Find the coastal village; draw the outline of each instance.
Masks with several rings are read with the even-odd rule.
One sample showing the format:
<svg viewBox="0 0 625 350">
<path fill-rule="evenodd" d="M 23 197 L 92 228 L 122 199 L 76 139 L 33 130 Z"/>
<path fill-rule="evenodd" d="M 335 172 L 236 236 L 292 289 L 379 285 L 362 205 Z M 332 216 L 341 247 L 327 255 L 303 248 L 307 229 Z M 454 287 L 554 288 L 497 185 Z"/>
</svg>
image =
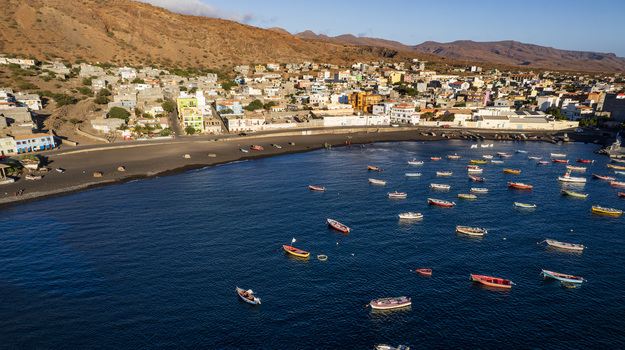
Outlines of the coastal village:
<svg viewBox="0 0 625 350">
<path fill-rule="evenodd" d="M 349 127 L 430 127 L 509 131 L 524 137 L 526 133 L 567 131 L 580 132 L 586 127 L 618 130 L 625 125 L 625 80 L 619 75 L 587 74 L 576 76 L 550 72 L 502 72 L 495 69 L 487 72 L 477 66 L 455 68 L 443 74 L 428 69 L 428 62 L 415 59 L 405 62 L 357 62 L 348 67 L 319 63 L 270 63 L 235 66 L 231 72 L 201 72 L 193 69 L 170 71 L 149 67 L 114 67 L 108 64 L 71 63 L 67 61 L 42 62 L 0 55 L 0 63 L 17 75 L 29 73 L 45 80 L 74 81 L 79 84 L 65 93 L 22 91 L 0 86 L 0 154 L 2 158 L 53 149 L 61 144 L 116 143 L 132 140 L 166 139 L 195 135 L 246 135 L 250 133 Z M 54 115 L 54 111 L 41 113 L 53 103 L 56 108 L 86 102 L 88 106 L 82 115 Z M 57 132 L 61 125 L 69 129 L 71 134 Z"/>
</svg>

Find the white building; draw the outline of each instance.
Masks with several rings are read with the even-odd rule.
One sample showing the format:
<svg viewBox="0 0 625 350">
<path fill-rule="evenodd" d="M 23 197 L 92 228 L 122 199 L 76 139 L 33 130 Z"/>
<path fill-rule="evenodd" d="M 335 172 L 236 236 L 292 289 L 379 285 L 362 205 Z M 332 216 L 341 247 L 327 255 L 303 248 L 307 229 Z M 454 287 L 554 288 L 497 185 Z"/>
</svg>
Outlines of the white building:
<svg viewBox="0 0 625 350">
<path fill-rule="evenodd" d="M 228 115 L 224 115 L 227 117 L 225 119 L 230 133 L 248 132 L 252 132 L 261 131 L 265 129 L 265 118 L 261 116 L 255 117 L 242 116 L 238 116 L 229 117 Z"/>
<path fill-rule="evenodd" d="M 402 103 L 395 105 L 390 108 L 390 119 L 391 123 L 413 124 L 414 125 L 419 123 L 420 117 L 419 113 L 415 112 L 415 108 L 413 105 L 405 103 Z"/>
<path fill-rule="evenodd" d="M 350 126 L 356 126 L 379 125 L 389 125 L 389 117 L 385 116 L 363 115 L 365 116 L 352 115 L 336 116 L 324 116 L 323 123 L 323 127 Z"/>
<path fill-rule="evenodd" d="M 4 138 L 0 138 L 0 156 L 4 156 L 9 155 L 16 154 L 16 147 L 14 139 L 11 137 L 2 137 Z"/>
</svg>

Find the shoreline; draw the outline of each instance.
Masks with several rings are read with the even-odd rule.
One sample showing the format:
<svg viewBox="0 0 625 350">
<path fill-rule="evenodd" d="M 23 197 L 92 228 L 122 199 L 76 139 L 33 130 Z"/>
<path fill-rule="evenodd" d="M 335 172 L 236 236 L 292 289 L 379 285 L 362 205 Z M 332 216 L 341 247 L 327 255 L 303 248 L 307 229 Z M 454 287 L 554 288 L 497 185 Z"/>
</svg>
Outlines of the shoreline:
<svg viewBox="0 0 625 350">
<path fill-rule="evenodd" d="M 381 142 L 439 141 L 448 139 L 437 135 L 442 132 L 451 133 L 449 140 L 467 140 L 455 130 L 447 130 L 431 128 L 403 128 L 381 132 L 377 131 L 352 129 L 333 129 L 317 134 L 305 134 L 301 131 L 284 133 L 254 134 L 243 137 L 230 137 L 222 139 L 195 138 L 189 137 L 164 141 L 146 141 L 150 143 L 113 144 L 106 146 L 101 144 L 84 146 L 78 149 L 59 148 L 54 150 L 36 153 L 52 171 L 43 174 L 43 180 L 30 181 L 24 180 L 23 173 L 15 183 L 0 185 L 0 209 L 109 186 L 124 184 L 133 181 L 150 179 L 181 174 L 188 171 L 240 161 L 307 152 L 322 149 L 327 144 L 336 147 Z M 488 141 L 503 141 L 497 135 L 515 133 L 502 131 L 478 130 Z M 532 132 L 544 137 L 539 140 L 524 140 L 549 142 L 556 132 Z M 259 144 L 265 149 L 261 151 L 250 150 L 252 144 Z M 421 131 L 436 131 L 437 136 L 424 136 Z M 103 172 L 103 177 L 93 177 L 94 172 Z M 61 173 L 54 171 L 56 167 L 64 168 L 65 172 Z M 209 157 L 207 153 L 216 153 L 216 157 Z M 120 166 L 125 167 L 126 171 L 117 171 Z M 23 189 L 23 195 L 14 194 Z M 272 147 L 278 143 L 282 148 Z M 249 151 L 246 153 L 240 151 L 241 148 Z M 187 153 L 191 158 L 184 158 Z"/>
</svg>

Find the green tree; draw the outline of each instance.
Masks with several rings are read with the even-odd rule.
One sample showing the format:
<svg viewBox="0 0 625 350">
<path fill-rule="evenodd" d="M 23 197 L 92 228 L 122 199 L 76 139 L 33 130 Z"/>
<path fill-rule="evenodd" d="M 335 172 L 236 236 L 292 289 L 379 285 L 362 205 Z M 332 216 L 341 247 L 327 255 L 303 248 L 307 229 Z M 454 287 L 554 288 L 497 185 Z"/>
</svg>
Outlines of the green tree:
<svg viewBox="0 0 625 350">
<path fill-rule="evenodd" d="M 93 96 L 93 92 L 87 87 L 77 87 L 76 90 L 80 92 L 82 94 L 86 96 Z"/>
<path fill-rule="evenodd" d="M 73 104 L 77 103 L 77 99 L 71 95 L 60 93 L 57 94 L 53 94 L 52 96 L 52 100 L 53 98 L 57 104 L 58 108 L 59 107 L 66 105 Z"/>
<path fill-rule="evenodd" d="M 165 136 L 169 136 L 173 133 L 172 129 L 168 127 L 169 128 L 164 128 L 164 129 L 160 131 L 159 135 L 165 137 Z"/>
<path fill-rule="evenodd" d="M 130 114 L 126 109 L 119 107 L 112 107 L 108 113 L 109 118 L 116 118 L 125 120 L 127 123 L 129 120 Z"/>
<path fill-rule="evenodd" d="M 135 84 L 145 84 L 145 81 L 143 79 L 139 78 L 136 78 L 130 83 Z"/>
<path fill-rule="evenodd" d="M 102 105 L 110 103 L 108 97 L 104 96 L 98 96 L 98 97 L 94 99 L 94 103 Z"/>
<path fill-rule="evenodd" d="M 166 101 L 162 103 L 161 106 L 166 112 L 171 113 L 175 110 L 175 106 L 173 102 L 169 101 Z"/>
<path fill-rule="evenodd" d="M 428 112 L 421 114 L 420 118 L 426 120 L 432 120 L 434 117 L 434 113 L 432 112 Z"/>
<path fill-rule="evenodd" d="M 90 78 L 83 78 L 82 83 L 82 85 L 89 86 L 93 85 L 92 84 L 92 79 Z"/>
<path fill-rule="evenodd" d="M 187 91 L 188 90 L 187 87 L 183 86 L 182 86 L 178 89 L 181 91 Z"/>
<path fill-rule="evenodd" d="M 238 86 L 238 84 L 236 82 L 232 81 L 225 81 L 221 83 L 222 88 L 226 91 L 228 91 L 233 87 Z"/>
<path fill-rule="evenodd" d="M 75 125 L 83 122 L 79 119 L 75 118 L 71 118 L 69 121 L 71 124 Z"/>
<path fill-rule="evenodd" d="M 257 99 L 253 101 L 247 106 L 246 106 L 242 108 L 248 111 L 252 111 L 263 108 L 263 103 L 259 100 Z"/>
<path fill-rule="evenodd" d="M 229 109 L 224 109 L 219 112 L 221 115 L 228 114 L 233 114 L 234 112 L 233 110 L 228 108 Z"/>
<path fill-rule="evenodd" d="M 568 92 L 575 92 L 577 91 L 577 87 L 576 86 L 571 84 L 566 84 L 568 85 L 565 85 L 564 89 Z"/>
<path fill-rule="evenodd" d="M 195 134 L 196 131 L 194 127 L 190 126 L 187 126 L 184 130 L 186 134 L 191 135 Z"/>
<path fill-rule="evenodd" d="M 276 105 L 276 103 L 274 101 L 270 101 L 270 102 L 264 104 L 263 107 L 264 109 L 268 109 Z"/>
<path fill-rule="evenodd" d="M 98 93 L 99 96 L 110 96 L 111 94 L 111 93 L 108 89 L 104 88 L 102 88 Z"/>
</svg>

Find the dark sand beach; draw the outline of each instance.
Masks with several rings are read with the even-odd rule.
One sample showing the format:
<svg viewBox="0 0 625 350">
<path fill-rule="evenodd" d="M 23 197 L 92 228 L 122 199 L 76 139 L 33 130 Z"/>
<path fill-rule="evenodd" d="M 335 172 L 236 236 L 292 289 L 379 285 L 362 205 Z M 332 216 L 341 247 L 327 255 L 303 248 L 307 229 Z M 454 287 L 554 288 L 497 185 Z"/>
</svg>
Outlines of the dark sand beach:
<svg viewBox="0 0 625 350">
<path fill-rule="evenodd" d="M 25 180 L 23 173 L 13 183 L 0 185 L 0 207 L 7 207 L 95 188 L 129 182 L 130 181 L 178 174 L 188 170 L 237 161 L 294 153 L 305 152 L 323 148 L 327 145 L 334 147 L 380 142 L 411 141 L 436 141 L 445 139 L 439 135 L 444 132 L 453 138 L 464 138 L 458 130 L 411 128 L 390 128 L 347 128 L 271 133 L 262 133 L 243 136 L 217 138 L 205 136 L 158 140 L 133 141 L 110 144 L 87 145 L 75 147 L 63 145 L 54 150 L 34 153 L 42 159 L 42 165 L 52 169 L 48 172 L 40 173 L 44 178 L 40 180 Z M 486 132 L 480 129 L 479 133 L 487 139 L 499 139 L 504 135 L 512 135 L 514 132 Z M 533 135 L 540 135 L 543 140 L 551 140 L 552 133 L 535 133 Z M 434 130 L 437 136 L 426 136 L 421 133 Z M 264 149 L 259 151 L 250 149 L 252 145 L 261 145 Z M 66 169 L 63 173 L 55 171 L 56 167 Z M 94 177 L 94 172 L 102 172 L 102 177 Z M 126 171 L 117 170 L 121 165 Z M 208 153 L 214 153 L 215 157 L 209 157 Z M 275 143 L 282 148 L 273 147 Z M 13 160 L 20 158 L 14 155 Z M 247 153 L 239 149 L 247 149 Z"/>
</svg>

